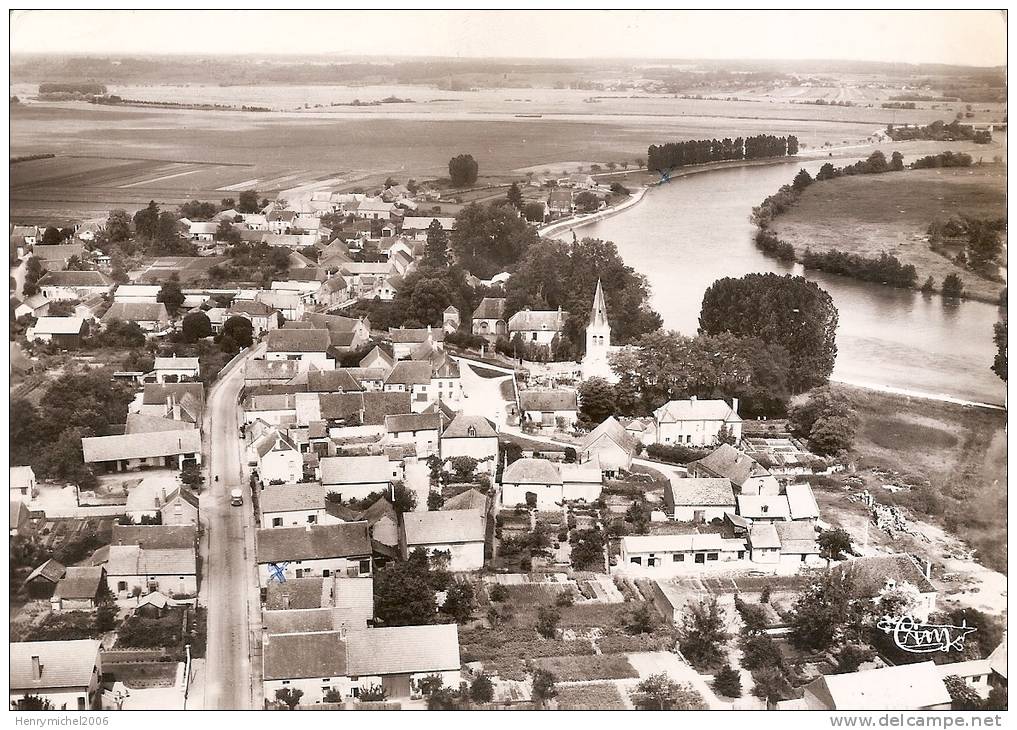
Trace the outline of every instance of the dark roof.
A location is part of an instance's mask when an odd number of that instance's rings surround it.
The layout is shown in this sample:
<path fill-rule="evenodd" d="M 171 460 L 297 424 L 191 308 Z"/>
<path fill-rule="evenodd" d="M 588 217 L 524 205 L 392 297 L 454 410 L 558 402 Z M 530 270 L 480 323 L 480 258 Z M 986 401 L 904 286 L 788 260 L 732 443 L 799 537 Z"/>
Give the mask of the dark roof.
<path fill-rule="evenodd" d="M 326 352 L 330 344 L 329 331 L 322 329 L 287 329 L 271 330 L 267 336 L 268 352 Z"/>
<path fill-rule="evenodd" d="M 323 393 L 334 392 L 356 392 L 363 391 L 362 385 L 348 370 L 340 368 L 328 371 L 312 371 L 308 373 L 308 391 Z"/>
<path fill-rule="evenodd" d="M 198 496 L 188 489 L 182 487 L 178 487 L 167 495 L 165 504 L 169 504 L 176 500 L 178 497 L 196 509 L 199 509 L 199 501 Z"/>
<path fill-rule="evenodd" d="M 491 422 L 484 417 L 459 413 L 449 424 L 443 433 L 441 438 L 484 438 L 497 437 L 497 432 Z M 471 428 L 475 431 L 470 433 Z"/>
<path fill-rule="evenodd" d="M 417 413 L 413 414 L 408 414 L 390 415 L 385 417 L 385 428 L 388 433 L 395 433 L 412 431 L 439 430 L 441 426 L 441 416 L 436 413 L 429 414 L 425 413 Z"/>
<path fill-rule="evenodd" d="M 858 558 L 836 565 L 834 570 L 847 572 L 853 579 L 860 595 L 875 596 L 885 588 L 887 580 L 893 580 L 896 584 L 909 583 L 917 587 L 921 593 L 935 593 L 936 589 L 926 577 L 924 572 L 910 555 L 904 553 L 881 556 L 875 556 Z"/>
<path fill-rule="evenodd" d="M 664 495 L 665 504 L 673 510 L 674 506 L 703 506 L 734 507 L 736 502 L 732 486 L 728 479 L 714 478 L 671 478 L 665 486 Z"/>
<path fill-rule="evenodd" d="M 279 528 L 264 528 L 257 531 L 257 558 L 259 563 L 275 563 L 298 560 L 369 555 L 371 551 L 367 522 L 356 522 L 331 525 L 312 525 L 305 527 Z"/>
<path fill-rule="evenodd" d="M 88 687 L 99 660 L 101 641 L 92 639 L 79 640 L 22 642 L 11 643 L 9 652 L 10 666 L 9 687 L 18 694 L 43 691 L 54 688 Z M 42 675 L 38 680 L 34 677 L 33 657 L 38 657 Z"/>
<path fill-rule="evenodd" d="M 522 458 L 515 461 L 505 469 L 502 478 L 502 483 L 525 484 L 545 484 L 558 485 L 562 484 L 562 477 L 555 464 L 545 459 L 527 458 Z"/>
<path fill-rule="evenodd" d="M 385 392 L 378 391 L 364 393 L 363 397 L 365 413 L 363 421 L 365 425 L 384 425 L 385 416 L 402 414 L 411 412 L 411 394 L 407 392 Z"/>
<path fill-rule="evenodd" d="M 102 317 L 101 321 L 107 323 L 113 320 L 117 320 L 125 322 L 168 322 L 170 318 L 164 303 L 129 302 L 114 302 Z"/>
<path fill-rule="evenodd" d="M 171 395 L 177 402 L 181 402 L 185 395 L 190 395 L 197 400 L 199 404 L 204 402 L 204 385 L 200 383 L 187 383 L 145 384 L 142 401 L 146 405 L 162 405 L 167 403 Z"/>
<path fill-rule="evenodd" d="M 173 526 L 159 525 L 126 525 L 114 524 L 112 534 L 111 545 L 138 545 L 151 550 L 194 548 L 197 542 L 197 534 L 196 527 L 192 525 Z"/>
<path fill-rule="evenodd" d="M 577 395 L 574 391 L 564 390 L 529 391 L 525 390 L 519 393 L 520 407 L 522 411 L 540 411 L 544 412 L 557 411 L 571 411 L 578 410 Z"/>
<path fill-rule="evenodd" d="M 484 297 L 472 315 L 472 319 L 503 319 L 506 299 L 500 298 Z"/>
<path fill-rule="evenodd" d="M 394 343 L 411 344 L 420 343 L 426 341 L 429 337 L 435 342 L 443 341 L 444 337 L 444 332 L 439 328 L 390 328 L 388 332 L 390 338 Z"/>
<path fill-rule="evenodd" d="M 585 437 L 579 447 L 579 452 L 584 452 L 590 449 L 599 440 L 604 437 L 608 438 L 629 454 L 634 454 L 638 447 L 637 439 L 627 432 L 624 426 L 611 415 Z"/>
<path fill-rule="evenodd" d="M 38 285 L 42 287 L 50 285 L 55 286 L 80 287 L 113 287 L 113 281 L 99 271 L 59 271 L 57 272 L 49 272 L 38 281 Z"/>
<path fill-rule="evenodd" d="M 723 444 L 706 456 L 689 464 L 690 467 L 700 467 L 715 476 L 728 478 L 735 485 L 741 487 L 750 477 L 768 475 L 767 471 L 751 457 L 745 454 L 728 444 Z"/>
<path fill-rule="evenodd" d="M 432 364 L 428 361 L 410 360 L 397 362 L 385 382 L 386 385 L 391 384 L 401 384 L 406 385 L 429 384 L 431 379 L 432 369 Z"/>
<path fill-rule="evenodd" d="M 231 315 L 238 314 L 246 314 L 252 316 L 266 316 L 277 310 L 263 302 L 251 300 L 245 300 L 243 301 L 235 300 L 229 308 L 227 314 Z"/>
<path fill-rule="evenodd" d="M 265 680 L 279 680 L 283 679 L 341 677 L 347 674 L 346 644 L 339 632 L 328 633 L 290 634 L 273 636 L 264 643 L 263 675 Z"/>
<path fill-rule="evenodd" d="M 288 596 L 288 605 L 290 609 L 306 609 L 319 608 L 327 604 L 322 600 L 323 590 L 327 590 L 324 584 L 328 579 L 317 577 L 303 577 L 299 578 L 288 578 L 285 583 L 269 582 L 266 595 L 265 610 L 282 610 L 287 606 L 283 596 Z"/>
<path fill-rule="evenodd" d="M 25 583 L 40 578 L 52 583 L 56 583 L 62 578 L 66 571 L 65 566 L 53 559 L 48 559 L 32 571 L 26 579 Z"/>
<path fill-rule="evenodd" d="M 357 393 L 320 393 L 318 397 L 320 417 L 327 420 L 348 420 L 355 416 L 359 417 L 365 406 L 365 394 Z"/>
<path fill-rule="evenodd" d="M 59 581 L 54 596 L 63 599 L 81 599 L 94 598 L 98 592 L 105 572 L 103 567 L 75 567 L 67 567 L 64 577 Z"/>

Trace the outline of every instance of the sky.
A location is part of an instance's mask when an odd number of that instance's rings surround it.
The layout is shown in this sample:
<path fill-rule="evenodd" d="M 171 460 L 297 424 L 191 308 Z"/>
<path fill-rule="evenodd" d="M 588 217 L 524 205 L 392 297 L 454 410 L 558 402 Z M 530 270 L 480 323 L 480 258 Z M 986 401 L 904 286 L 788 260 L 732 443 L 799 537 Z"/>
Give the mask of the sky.
<path fill-rule="evenodd" d="M 516 11 L 212 11 L 190 10 L 164 11 L 13 11 L 10 18 L 11 52 L 77 52 L 107 55 L 150 54 L 307 54 L 539 58 L 821 59 L 994 66 L 1006 64 L 1006 17 L 1002 11 L 674 11 L 576 10 L 552 11 L 531 9 Z"/>

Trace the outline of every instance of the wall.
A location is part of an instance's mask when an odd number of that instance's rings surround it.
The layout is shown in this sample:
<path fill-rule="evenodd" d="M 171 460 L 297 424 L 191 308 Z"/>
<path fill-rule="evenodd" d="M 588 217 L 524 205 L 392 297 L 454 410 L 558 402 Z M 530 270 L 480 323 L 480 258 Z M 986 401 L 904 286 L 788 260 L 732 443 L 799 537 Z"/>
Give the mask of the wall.
<path fill-rule="evenodd" d="M 351 499 L 363 499 L 375 492 L 390 492 L 391 488 L 390 482 L 375 482 L 356 484 L 324 484 L 326 493 L 331 492 L 336 492 L 341 495 L 343 501 L 347 501 Z"/>
<path fill-rule="evenodd" d="M 537 496 L 537 509 L 542 510 L 558 510 L 562 509 L 561 503 L 563 499 L 563 485 L 508 484 L 503 483 L 501 491 L 502 505 L 508 507 L 519 505 L 526 505 L 526 492 L 534 492 Z"/>
<path fill-rule="evenodd" d="M 703 518 L 707 523 L 715 519 L 723 519 L 725 514 L 736 514 L 736 509 L 734 504 L 727 507 L 699 506 L 680 506 L 676 505 L 673 520 L 680 522 L 693 522 L 696 518 L 696 511 L 703 512 Z"/>
<path fill-rule="evenodd" d="M 599 482 L 565 482 L 563 485 L 562 496 L 564 500 L 583 500 L 589 503 L 596 501 L 601 495 L 603 485 Z"/>
<path fill-rule="evenodd" d="M 371 570 L 361 573 L 359 568 L 361 560 L 370 560 L 370 556 L 348 558 L 338 557 L 288 562 L 283 569 L 284 576 L 288 579 L 298 577 L 296 572 L 300 569 L 302 577 L 323 577 L 323 571 L 328 570 L 330 575 L 337 573 L 344 576 L 370 575 Z M 273 573 L 270 569 L 268 563 L 259 562 L 258 569 L 260 587 L 266 587 L 272 578 Z"/>
<path fill-rule="evenodd" d="M 442 459 L 462 456 L 473 457 L 479 461 L 486 458 L 490 460 L 478 463 L 477 470 L 486 473 L 494 473 L 496 466 L 498 451 L 498 437 L 486 437 L 482 438 L 446 438 L 441 440 L 440 446 Z"/>
<path fill-rule="evenodd" d="M 414 444 L 418 459 L 423 460 L 433 455 L 438 455 L 439 451 L 439 439 L 437 430 L 423 430 L 414 432 L 410 431 L 400 432 L 394 432 L 389 435 L 385 442 L 391 443 Z"/>
<path fill-rule="evenodd" d="M 271 451 L 259 460 L 259 477 L 262 484 L 266 485 L 275 480 L 281 480 L 286 483 L 296 483 L 300 481 L 303 475 L 303 459 L 300 453 L 289 450 L 282 451 Z"/>
<path fill-rule="evenodd" d="M 281 527 L 305 526 L 309 524 L 331 524 L 339 521 L 331 518 L 323 508 L 307 509 L 267 512 L 262 513 L 261 528 Z M 282 519 L 281 524 L 274 524 L 274 519 Z M 323 516 L 329 517 L 330 521 L 322 520 Z M 313 523 L 308 521 L 308 517 L 314 517 Z"/>
<path fill-rule="evenodd" d="M 192 595 L 197 593 L 197 575 L 175 575 L 107 575 L 107 585 L 112 593 L 125 593 L 118 590 L 118 583 L 122 581 L 127 583 L 126 593 L 131 593 L 135 587 L 140 587 L 143 593 L 148 593 L 157 590 L 167 595 L 176 593 Z"/>
<path fill-rule="evenodd" d="M 599 460 L 602 472 L 616 472 L 620 470 L 629 471 L 631 466 L 632 455 L 605 436 L 601 436 L 587 451 L 583 452 L 583 461 L 588 461 L 595 455 Z"/>
<path fill-rule="evenodd" d="M 684 421 L 676 423 L 664 423 L 658 424 L 658 443 L 669 444 L 686 444 L 696 446 L 711 446 L 717 443 L 717 436 L 724 422 L 719 420 L 700 420 L 696 421 Z M 729 424 L 730 430 L 735 439 L 741 439 L 741 422 Z"/>
<path fill-rule="evenodd" d="M 482 569 L 484 564 L 484 545 L 483 541 L 476 542 L 451 544 L 433 543 L 408 545 L 404 551 L 404 559 L 414 550 L 419 547 L 424 547 L 430 553 L 438 551 L 442 551 L 450 553 L 449 571 L 470 571 Z"/>

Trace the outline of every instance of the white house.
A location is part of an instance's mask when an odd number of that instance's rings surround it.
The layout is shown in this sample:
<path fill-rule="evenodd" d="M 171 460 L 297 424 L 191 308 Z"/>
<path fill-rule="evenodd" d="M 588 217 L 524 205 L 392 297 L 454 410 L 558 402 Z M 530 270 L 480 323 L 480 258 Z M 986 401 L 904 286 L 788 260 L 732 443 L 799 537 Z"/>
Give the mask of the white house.
<path fill-rule="evenodd" d="M 304 482 L 295 484 L 271 485 L 264 487 L 259 493 L 259 506 L 261 513 L 261 526 L 265 528 L 296 527 L 318 524 L 327 524 L 339 522 L 326 513 L 326 491 L 320 482 Z"/>
<path fill-rule="evenodd" d="M 59 641 L 11 642 L 9 652 L 9 696 L 12 709 L 21 709 L 26 696 L 36 696 L 49 702 L 54 710 L 95 710 L 101 707 L 101 682 L 102 678 L 101 641 L 92 639 Z"/>
<path fill-rule="evenodd" d="M 263 527 L 256 532 L 256 542 L 259 582 L 264 589 L 271 582 L 303 577 L 328 577 L 335 574 L 350 577 L 372 574 L 372 550 L 367 521 L 319 525 L 310 523 L 299 527 Z"/>
<path fill-rule="evenodd" d="M 439 435 L 441 427 L 441 416 L 437 413 L 413 413 L 415 414 L 389 415 L 385 417 L 386 443 L 413 444 L 418 459 L 425 459 L 431 456 L 437 456 L 439 452 Z"/>
<path fill-rule="evenodd" d="M 303 457 L 299 449 L 290 438 L 277 429 L 272 429 L 261 435 L 252 445 L 257 457 L 259 479 L 262 485 L 268 485 L 274 482 L 282 482 L 288 484 L 294 484 L 301 481 L 303 476 Z"/>
<path fill-rule="evenodd" d="M 664 490 L 664 498 L 665 510 L 671 519 L 681 522 L 710 522 L 716 519 L 723 519 L 725 514 L 734 514 L 736 510 L 736 501 L 730 481 L 726 479 L 706 478 L 682 478 L 672 474 Z"/>
<path fill-rule="evenodd" d="M 497 430 L 492 422 L 484 417 L 460 413 L 450 422 L 441 435 L 440 445 L 441 457 L 447 459 L 461 456 L 475 458 L 478 462 L 478 470 L 493 475 L 497 465 L 499 446 Z"/>
<path fill-rule="evenodd" d="M 533 494 L 535 498 L 535 506 L 540 510 L 549 510 L 562 509 L 564 498 L 562 477 L 557 467 L 553 462 L 543 459 L 521 458 L 508 465 L 502 475 L 501 501 L 503 506 L 508 507 L 527 504 L 527 494 Z"/>
<path fill-rule="evenodd" d="M 12 466 L 9 471 L 9 485 L 11 500 L 18 496 L 28 498 L 24 501 L 29 501 L 34 498 L 36 491 L 36 477 L 31 466 Z"/>
<path fill-rule="evenodd" d="M 510 340 L 518 334 L 524 343 L 543 345 L 550 345 L 556 336 L 563 331 L 569 313 L 559 310 L 543 311 L 524 309 L 511 316 L 508 321 L 508 333 Z"/>
<path fill-rule="evenodd" d="M 37 342 L 50 343 L 65 349 L 72 349 L 80 347 L 82 337 L 88 333 L 88 326 L 83 318 L 62 316 L 55 317 L 43 316 L 38 318 L 35 324 L 27 329 L 26 338 L 31 341 Z"/>
<path fill-rule="evenodd" d="M 334 369 L 335 362 L 327 354 L 330 343 L 329 331 L 325 329 L 284 329 L 270 330 L 267 335 L 267 350 L 265 358 L 269 360 L 292 360 L 300 362 L 300 371 L 305 372 L 312 367 L 323 370 Z"/>
<path fill-rule="evenodd" d="M 103 273 L 96 271 L 54 271 L 46 274 L 39 279 L 38 283 L 41 293 L 50 301 L 78 300 L 84 301 L 97 295 L 111 294 L 115 283 Z"/>
<path fill-rule="evenodd" d="M 821 676 L 804 687 L 804 706 L 810 710 L 860 712 L 950 710 L 952 703 L 951 696 L 936 665 L 931 661 L 891 666 L 868 670 Z"/>
<path fill-rule="evenodd" d="M 234 301 L 226 312 L 226 318 L 237 316 L 242 317 L 251 322 L 253 337 L 260 337 L 264 332 L 277 329 L 279 319 L 277 310 L 271 306 L 261 301 Z"/>
<path fill-rule="evenodd" d="M 110 472 L 127 471 L 148 467 L 165 467 L 180 470 L 187 462 L 201 464 L 201 437 L 198 429 L 178 430 L 81 438 L 83 457 L 85 464 L 94 465 L 99 471 Z"/>
<path fill-rule="evenodd" d="M 605 474 L 613 475 L 620 471 L 629 471 L 638 445 L 636 441 L 614 417 L 610 416 L 585 437 L 578 448 L 578 455 L 581 462 L 597 461 Z"/>
<path fill-rule="evenodd" d="M 391 483 L 402 478 L 401 464 L 392 465 L 386 456 L 323 457 L 320 461 L 321 480 L 327 491 L 339 493 L 344 501 L 352 499 L 362 499 L 374 493 L 380 492 L 391 496 Z"/>
<path fill-rule="evenodd" d="M 573 427 L 578 420 L 578 403 L 576 391 L 567 390 L 524 390 L 519 393 L 519 404 L 524 420 L 539 425 L 542 430 L 550 431 L 560 427 L 566 429 Z"/>
<path fill-rule="evenodd" d="M 426 409 L 430 402 L 437 399 L 437 391 L 431 389 L 432 366 L 429 361 L 410 360 L 397 362 L 385 381 L 384 392 L 407 392 L 411 394 L 411 407 L 414 412 L 418 413 Z"/>
<path fill-rule="evenodd" d="M 454 572 L 480 570 L 484 565 L 485 513 L 481 510 L 466 509 L 416 512 L 410 512 L 402 514 L 403 528 L 403 538 L 400 546 L 404 561 L 415 549 L 422 548 L 432 557 L 437 553 L 447 553 L 449 557 L 447 569 Z"/>
<path fill-rule="evenodd" d="M 745 540 L 727 538 L 715 533 L 701 534 L 645 535 L 631 535 L 622 537 L 618 571 L 649 575 L 668 575 L 703 572 L 720 564 L 744 559 L 746 554 Z"/>
<path fill-rule="evenodd" d="M 198 357 L 173 357 L 156 357 L 154 363 L 154 371 L 157 383 L 170 383 L 183 382 L 187 380 L 197 380 L 200 376 L 200 366 Z"/>
<path fill-rule="evenodd" d="M 661 444 L 679 444 L 703 447 L 716 444 L 722 428 L 726 428 L 736 441 L 741 439 L 742 419 L 737 415 L 738 400 L 734 399 L 731 407 L 723 400 L 701 400 L 694 396 L 686 400 L 673 400 L 653 411 L 657 426 L 657 442 Z"/>
<path fill-rule="evenodd" d="M 162 286 L 156 285 L 119 284 L 114 292 L 114 301 L 126 303 L 142 303 L 155 304 Z"/>
<path fill-rule="evenodd" d="M 108 587 L 113 594 L 123 597 L 138 589 L 145 593 L 157 590 L 166 595 L 180 594 L 190 596 L 197 595 L 197 528 L 193 525 L 169 526 L 162 525 L 134 526 L 114 525 L 113 535 L 106 567 Z"/>

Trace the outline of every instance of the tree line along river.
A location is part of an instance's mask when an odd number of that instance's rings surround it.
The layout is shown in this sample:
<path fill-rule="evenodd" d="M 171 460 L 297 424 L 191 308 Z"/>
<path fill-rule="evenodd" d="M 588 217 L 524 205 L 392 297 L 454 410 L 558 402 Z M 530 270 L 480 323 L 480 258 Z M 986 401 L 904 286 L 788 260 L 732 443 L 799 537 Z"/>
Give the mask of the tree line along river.
<path fill-rule="evenodd" d="M 784 184 L 788 184 L 802 166 L 814 176 L 825 160 L 806 162 L 795 160 L 780 165 L 720 169 L 679 177 L 648 192 L 641 203 L 615 216 L 576 228 L 576 235 L 614 241 L 624 262 L 645 275 L 651 286 L 652 305 L 662 316 L 665 327 L 694 335 L 704 292 L 716 279 L 756 272 L 801 273 L 829 292 L 840 314 L 837 335 L 838 355 L 832 379 L 866 387 L 895 388 L 920 394 L 1002 405 L 1006 387 L 990 369 L 994 356 L 993 325 L 998 319 L 997 306 L 979 302 L 945 303 L 943 298 L 808 270 L 766 257 L 753 244 L 755 228 L 750 219 L 751 209 Z M 571 239 L 570 229 L 557 233 L 560 238 Z"/>

